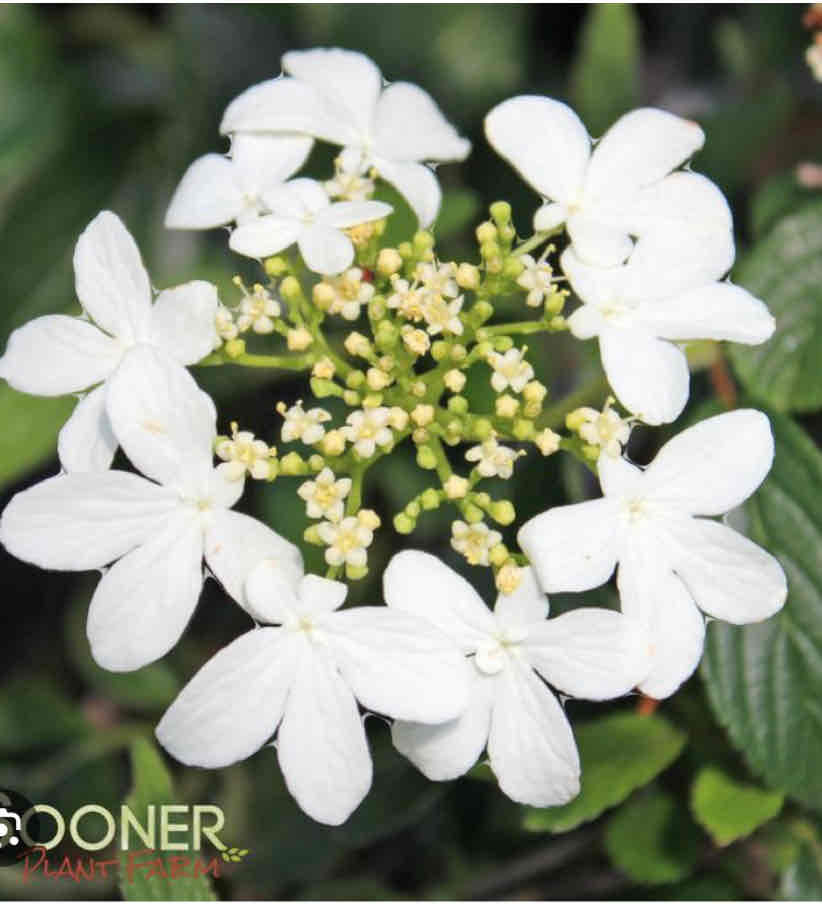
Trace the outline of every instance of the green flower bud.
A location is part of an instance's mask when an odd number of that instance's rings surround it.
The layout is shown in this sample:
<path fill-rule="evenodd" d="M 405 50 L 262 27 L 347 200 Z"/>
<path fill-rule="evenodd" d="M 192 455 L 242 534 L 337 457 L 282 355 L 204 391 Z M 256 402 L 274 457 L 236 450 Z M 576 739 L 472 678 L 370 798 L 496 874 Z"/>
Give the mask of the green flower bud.
<path fill-rule="evenodd" d="M 478 242 L 482 245 L 496 241 L 497 237 L 497 229 L 493 223 L 486 221 L 479 225 L 476 230 L 476 235 Z"/>
<path fill-rule="evenodd" d="M 395 516 L 393 521 L 395 530 L 401 534 L 410 534 L 414 529 L 416 525 L 415 520 L 404 513 L 400 513 Z"/>
<path fill-rule="evenodd" d="M 368 572 L 367 566 L 361 566 L 357 567 L 346 563 L 345 573 L 348 580 L 359 580 L 364 578 Z"/>
<path fill-rule="evenodd" d="M 510 525 L 516 519 L 516 512 L 512 503 L 507 500 L 503 500 L 492 503 L 489 508 L 489 513 L 496 522 L 504 526 Z"/>
<path fill-rule="evenodd" d="M 293 451 L 282 457 L 280 464 L 280 470 L 283 475 L 293 476 L 309 474 L 308 466 L 302 457 Z"/>
<path fill-rule="evenodd" d="M 301 293 L 301 287 L 298 279 L 293 276 L 287 276 L 282 282 L 280 286 L 280 293 L 285 299 L 289 300 L 294 299 L 299 297 Z"/>
<path fill-rule="evenodd" d="M 430 446 L 424 444 L 418 448 L 416 460 L 418 465 L 422 468 L 428 470 L 432 470 L 436 468 L 437 464 L 437 458 Z"/>
<path fill-rule="evenodd" d="M 349 389 L 357 389 L 362 388 L 365 384 L 366 378 L 364 373 L 360 370 L 354 370 L 347 375 L 345 383 Z"/>
<path fill-rule="evenodd" d="M 464 520 L 470 524 L 476 524 L 482 521 L 484 517 L 482 510 L 473 504 L 468 504 L 464 511 Z"/>
<path fill-rule="evenodd" d="M 480 441 L 483 441 L 491 436 L 493 430 L 493 426 L 491 422 L 484 418 L 474 420 L 471 429 L 471 435 Z"/>
<path fill-rule="evenodd" d="M 529 419 L 520 419 L 514 422 L 512 430 L 516 439 L 520 441 L 527 441 L 531 439 L 535 433 L 535 429 L 533 421 Z"/>
<path fill-rule="evenodd" d="M 414 250 L 410 242 L 404 242 L 399 244 L 398 251 L 404 262 L 405 261 L 410 261 L 414 259 Z"/>
<path fill-rule="evenodd" d="M 501 543 L 493 547 L 489 553 L 489 560 L 491 564 L 497 567 L 501 566 L 508 560 L 510 553 L 504 544 Z"/>
<path fill-rule="evenodd" d="M 494 312 L 493 306 L 488 301 L 477 301 L 473 306 L 470 313 L 472 322 L 477 326 L 485 323 L 490 319 Z"/>
<path fill-rule="evenodd" d="M 369 301 L 368 311 L 369 317 L 373 322 L 377 322 L 383 320 L 387 314 L 386 300 L 383 296 L 377 295 Z"/>
<path fill-rule="evenodd" d="M 308 462 L 310 468 L 312 472 L 318 473 L 325 467 L 326 463 L 325 459 L 320 454 L 314 454 L 309 457 Z"/>
<path fill-rule="evenodd" d="M 287 261 L 281 257 L 277 256 L 273 256 L 266 259 L 264 263 L 264 269 L 267 275 L 271 277 L 277 277 L 287 272 L 289 267 Z"/>
<path fill-rule="evenodd" d="M 492 501 L 490 496 L 487 492 L 483 491 L 481 492 L 477 492 L 473 494 L 473 501 L 482 509 L 486 509 Z"/>
<path fill-rule="evenodd" d="M 373 408 L 381 406 L 384 399 L 382 394 L 378 393 L 370 393 L 362 399 L 362 406 L 368 408 L 368 407 Z"/>
<path fill-rule="evenodd" d="M 491 205 L 489 210 L 492 218 L 497 225 L 505 225 L 509 223 L 511 219 L 511 208 L 510 204 L 504 201 L 497 201 Z"/>
<path fill-rule="evenodd" d="M 423 510 L 433 510 L 439 507 L 440 503 L 440 497 L 438 491 L 432 488 L 429 488 L 421 494 L 420 499 Z"/>
<path fill-rule="evenodd" d="M 469 408 L 469 403 L 467 399 L 460 395 L 455 395 L 448 400 L 447 405 L 448 409 L 453 413 L 459 415 L 463 415 L 467 413 Z"/>
<path fill-rule="evenodd" d="M 524 266 L 521 260 L 517 257 L 513 256 L 509 256 L 504 260 L 503 267 L 503 274 L 506 278 L 515 279 L 519 277 L 524 270 Z"/>
<path fill-rule="evenodd" d="M 514 239 L 516 235 L 516 231 L 512 225 L 510 224 L 499 228 L 499 238 L 506 244 L 510 244 Z"/>
<path fill-rule="evenodd" d="M 452 346 L 450 355 L 452 360 L 456 362 L 462 362 L 467 356 L 467 351 L 464 345 L 458 343 Z"/>
<path fill-rule="evenodd" d="M 360 402 L 360 396 L 358 392 L 353 390 L 348 389 L 343 392 L 342 397 L 347 406 L 359 406 Z"/>
<path fill-rule="evenodd" d="M 413 500 L 406 505 L 405 510 L 406 515 L 414 519 L 416 519 L 420 515 L 421 511 L 421 506 L 418 500 Z"/>
<path fill-rule="evenodd" d="M 310 386 L 313 394 L 318 398 L 322 399 L 331 396 L 340 396 L 342 393 L 342 388 L 337 384 L 329 380 L 312 377 L 310 380 Z"/>
<path fill-rule="evenodd" d="M 435 361 L 440 362 L 444 360 L 449 355 L 449 347 L 443 340 L 436 340 L 431 347 L 431 354 Z"/>
<path fill-rule="evenodd" d="M 245 353 L 246 349 L 246 345 L 244 340 L 239 338 L 230 341 L 225 344 L 225 353 L 231 358 L 237 358 Z"/>
<path fill-rule="evenodd" d="M 546 315 L 558 315 L 563 309 L 566 298 L 566 294 L 561 291 L 557 291 L 549 296 L 545 301 L 544 306 Z"/>
<path fill-rule="evenodd" d="M 391 351 L 396 345 L 400 338 L 400 334 L 396 327 L 388 320 L 383 320 L 378 323 L 375 338 L 375 344 L 383 351 Z"/>
<path fill-rule="evenodd" d="M 417 255 L 421 256 L 434 247 L 435 241 L 433 234 L 425 230 L 418 230 L 413 237 L 413 246 Z"/>
<path fill-rule="evenodd" d="M 500 352 L 504 352 L 513 347 L 514 343 L 513 339 L 508 336 L 499 336 L 492 339 L 494 349 Z"/>
<path fill-rule="evenodd" d="M 319 535 L 317 523 L 306 528 L 303 534 L 304 540 L 309 544 L 318 546 L 322 546 L 325 544 Z"/>

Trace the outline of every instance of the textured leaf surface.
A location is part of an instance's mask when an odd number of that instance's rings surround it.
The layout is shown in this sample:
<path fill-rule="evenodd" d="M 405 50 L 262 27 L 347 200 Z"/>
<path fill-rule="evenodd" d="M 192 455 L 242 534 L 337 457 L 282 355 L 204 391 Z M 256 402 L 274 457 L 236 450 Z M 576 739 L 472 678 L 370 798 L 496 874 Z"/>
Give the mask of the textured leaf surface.
<path fill-rule="evenodd" d="M 718 845 L 724 846 L 751 833 L 780 812 L 784 799 L 783 794 L 740 783 L 715 767 L 705 767 L 696 775 L 691 792 L 691 807 L 694 817 L 711 835 Z"/>

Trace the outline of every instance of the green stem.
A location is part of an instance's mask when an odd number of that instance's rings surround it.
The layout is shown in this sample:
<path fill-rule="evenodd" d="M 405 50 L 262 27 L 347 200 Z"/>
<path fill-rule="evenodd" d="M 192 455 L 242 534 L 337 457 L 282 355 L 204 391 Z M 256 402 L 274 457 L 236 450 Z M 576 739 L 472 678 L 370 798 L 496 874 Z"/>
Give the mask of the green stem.
<path fill-rule="evenodd" d="M 292 356 L 274 356 L 244 353 L 236 357 L 229 357 L 223 352 L 216 352 L 197 363 L 199 367 L 218 366 L 230 364 L 248 367 L 267 368 L 276 368 L 297 371 L 304 370 L 313 364 L 314 358 L 311 353 Z"/>
<path fill-rule="evenodd" d="M 543 332 L 553 332 L 551 325 L 551 320 L 546 319 L 542 319 L 537 321 L 516 322 L 486 326 L 479 329 L 476 334 L 481 334 L 487 337 L 492 336 L 517 334 L 528 335 Z"/>
<path fill-rule="evenodd" d="M 511 251 L 511 256 L 518 256 L 529 252 L 542 244 L 552 236 L 552 232 L 537 232 L 517 247 Z"/>
<path fill-rule="evenodd" d="M 588 381 L 562 400 L 545 410 L 535 422 L 537 429 L 549 428 L 556 429 L 563 426 L 567 414 L 581 406 L 597 405 L 603 403 L 609 392 L 609 386 L 604 376 L 598 375 L 597 377 Z"/>

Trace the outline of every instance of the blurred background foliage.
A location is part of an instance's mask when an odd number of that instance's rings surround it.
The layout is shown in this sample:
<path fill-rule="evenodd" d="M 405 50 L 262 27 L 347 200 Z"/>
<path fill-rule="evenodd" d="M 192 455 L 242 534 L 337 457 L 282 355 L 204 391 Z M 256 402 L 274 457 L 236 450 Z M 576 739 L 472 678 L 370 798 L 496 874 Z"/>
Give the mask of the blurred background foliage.
<path fill-rule="evenodd" d="M 811 36 L 802 26 L 803 7 L 788 5 L 321 5 L 229 5 L 0 7 L 0 275 L 4 297 L 0 337 L 37 314 L 76 310 L 71 269 L 73 243 L 87 222 L 103 207 L 118 211 L 136 236 L 157 288 L 201 277 L 218 283 L 226 302 L 238 300 L 230 277 L 254 268 L 225 248 L 225 233 L 168 233 L 161 222 L 170 195 L 188 163 L 206 151 L 227 149 L 216 130 L 224 105 L 246 86 L 276 74 L 286 49 L 328 44 L 359 49 L 375 58 L 387 77 L 420 82 L 475 145 L 469 161 L 440 169 L 447 197 L 436 230 L 443 259 L 475 258 L 472 230 L 492 200 L 509 199 L 523 237 L 529 232 L 534 196 L 483 142 L 482 117 L 493 104 L 515 93 L 544 93 L 573 102 L 595 136 L 628 107 L 652 103 L 701 121 L 709 139 L 693 165 L 719 183 L 733 204 L 741 258 L 733 277 L 766 299 L 778 320 L 777 336 L 760 350 L 695 348 L 691 415 L 660 434 L 637 431 L 631 453 L 643 461 L 678 427 L 734 404 L 757 404 L 771 411 L 777 440 L 776 465 L 763 490 L 737 514 L 737 525 L 779 556 L 788 573 L 792 593 L 783 614 L 762 625 L 742 629 L 713 623 L 702 673 L 656 710 L 636 697 L 607 708 L 569 701 L 584 766 L 582 795 L 571 805 L 553 810 L 524 809 L 501 797 L 484 765 L 454 785 L 431 785 L 392 750 L 384 722 L 367 719 L 375 760 L 375 788 L 349 822 L 338 830 L 321 827 L 301 815 L 284 789 L 272 748 L 224 772 L 183 770 L 150 744 L 153 725 L 180 686 L 212 653 L 249 626 L 248 618 L 209 581 L 189 632 L 168 658 L 131 675 L 106 674 L 90 659 L 83 624 L 95 577 L 40 572 L 0 552 L 5 605 L 0 702 L 0 783 L 69 813 L 83 804 L 218 803 L 227 815 L 226 840 L 250 853 L 211 887 L 123 887 L 113 881 L 21 880 L 20 868 L 0 869 L 0 898 L 14 898 L 349 899 L 463 898 L 816 899 L 822 897 L 822 561 L 822 460 L 818 448 L 822 396 L 822 203 L 817 172 L 796 167 L 822 154 L 822 99 L 803 57 Z M 18 395 L 3 384 L 0 388 L 0 486 L 5 496 L 56 470 L 55 437 L 73 402 Z M 302 382 L 253 369 L 199 369 L 198 378 L 217 400 L 224 429 L 232 418 L 273 442 L 278 429 L 273 405 L 303 396 Z M 521 520 L 552 504 L 595 495 L 595 484 L 574 460 L 531 456 L 494 492 L 514 498 Z M 596 352 L 566 337 L 535 342 L 529 355 L 557 399 L 591 381 L 591 400 L 602 398 Z M 370 558 L 372 577 L 355 586 L 352 599 L 378 601 L 381 568 L 398 547 L 424 547 L 463 570 L 448 546 L 448 513 L 427 513 L 407 539 L 382 529 Z M 376 466 L 367 489 L 368 504 L 391 513 L 427 484 L 411 453 L 396 452 Z M 292 481 L 249 485 L 241 505 L 295 540 L 307 524 Z M 413 230 L 409 212 L 400 203 L 388 231 L 398 241 Z M 322 178 L 330 172 L 331 150 L 318 145 L 307 171 Z M 554 611 L 580 604 L 579 596 L 552 600 Z M 479 376 L 470 385 L 479 401 L 488 385 Z M 590 598 L 615 603 L 608 586 Z M 489 597 L 491 581 L 472 573 Z"/>

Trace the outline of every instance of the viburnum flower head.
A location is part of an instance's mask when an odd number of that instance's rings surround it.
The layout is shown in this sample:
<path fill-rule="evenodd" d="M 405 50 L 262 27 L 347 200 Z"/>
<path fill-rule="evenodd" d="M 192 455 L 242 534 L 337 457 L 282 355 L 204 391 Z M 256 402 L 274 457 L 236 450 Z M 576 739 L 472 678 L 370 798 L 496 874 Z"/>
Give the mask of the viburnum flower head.
<path fill-rule="evenodd" d="M 264 625 L 243 635 L 214 656 L 185 687 L 157 726 L 157 739 L 178 761 L 206 768 L 222 767 L 249 757 L 277 732 L 277 754 L 287 787 L 304 812 L 319 822 L 338 826 L 346 820 L 369 791 L 372 779 L 372 764 L 358 702 L 371 711 L 394 718 L 425 723 L 451 721 L 466 707 L 469 675 L 464 659 L 451 639 L 428 622 L 389 607 L 356 608 L 337 613 L 347 594 L 344 584 L 310 575 L 298 582 L 265 564 L 252 570 L 244 588 L 252 613 Z"/>
<path fill-rule="evenodd" d="M 278 253 L 296 243 L 307 267 L 317 273 L 328 275 L 339 274 L 351 265 L 355 254 L 353 242 L 342 230 L 385 218 L 392 210 L 390 205 L 375 201 L 331 203 L 322 185 L 315 180 L 299 178 L 277 186 L 263 194 L 263 200 L 269 213 L 238 225 L 229 238 L 229 248 L 249 257 L 262 258 Z"/>
<path fill-rule="evenodd" d="M 87 391 L 60 432 L 58 450 L 62 467 L 68 471 L 104 470 L 110 467 L 118 444 L 106 412 L 105 383 L 116 375 L 121 361 L 135 345 L 149 345 L 185 365 L 195 364 L 219 345 L 215 324 L 219 301 L 216 287 L 201 280 L 162 291 L 153 301 L 151 284 L 134 240 L 117 215 L 105 210 L 95 217 L 80 236 L 74 251 L 74 268 L 77 296 L 85 312 L 83 316 L 48 315 L 36 318 L 13 332 L 0 362 L 0 376 L 18 391 L 45 396 L 55 396 Z"/>
<path fill-rule="evenodd" d="M 515 801 L 540 807 L 567 803 L 579 793 L 580 764 L 572 730 L 556 695 L 545 684 L 579 698 L 605 700 L 630 692 L 647 670 L 647 638 L 640 623 L 606 609 L 581 609 L 548 619 L 549 604 L 529 567 L 523 569 L 513 593 L 499 595 L 492 613 L 470 584 L 430 554 L 406 550 L 393 558 L 384 576 L 385 599 L 389 607 L 415 614 L 422 625 L 427 620 L 450 636 L 472 663 L 469 705 L 459 718 L 433 727 L 397 720 L 391 730 L 395 746 L 431 780 L 453 779 L 471 770 L 485 749 L 502 791 Z"/>
<path fill-rule="evenodd" d="M 681 348 L 670 341 L 713 339 L 755 345 L 769 339 L 776 326 L 765 304 L 739 286 L 719 279 L 730 269 L 732 254 L 705 250 L 684 263 L 675 251 L 647 260 L 637 251 L 625 265 L 612 268 L 593 267 L 580 260 L 573 248 L 566 249 L 560 261 L 566 277 L 583 304 L 567 318 L 570 331 L 580 339 L 598 337 L 601 359 L 609 383 L 622 405 L 649 424 L 657 425 L 675 420 L 688 402 L 690 377 L 687 360 Z"/>
<path fill-rule="evenodd" d="M 647 625 L 653 653 L 649 672 L 639 685 L 641 690 L 656 699 L 670 695 L 694 672 L 702 654 L 705 626 L 701 610 L 713 617 L 736 624 L 756 623 L 777 613 L 786 601 L 786 577 L 778 561 L 736 530 L 712 519 L 742 504 L 760 485 L 772 465 L 774 442 L 767 417 L 759 411 L 747 409 L 724 413 L 692 426 L 670 440 L 645 470 L 603 453 L 598 461 L 603 498 L 551 509 L 524 524 L 517 537 L 546 592 L 582 592 L 606 583 L 616 567 L 623 614 Z"/>
<path fill-rule="evenodd" d="M 720 191 L 702 175 L 677 169 L 704 144 L 704 134 L 698 124 L 654 108 L 637 109 L 621 117 L 592 149 L 591 140 L 579 117 L 565 104 L 546 97 L 519 96 L 497 105 L 485 118 L 485 131 L 490 144 L 549 202 L 540 207 L 533 218 L 535 231 L 547 231 L 564 224 L 579 259 L 597 265 L 619 265 L 630 255 L 635 244 L 649 261 L 657 251 L 678 250 L 683 259 L 687 253 L 713 252 L 719 256 L 734 252 L 730 211 Z"/>
<path fill-rule="evenodd" d="M 196 606 L 203 580 L 203 560 L 238 604 L 245 605 L 243 582 L 255 563 L 268 558 L 276 568 L 296 579 L 304 568 L 299 550 L 254 518 L 230 510 L 243 493 L 244 479 L 229 481 L 213 468 L 212 452 L 217 433 L 215 406 L 185 369 L 150 347 L 138 345 L 128 352 L 106 390 L 106 410 L 115 435 L 131 462 L 143 475 L 114 470 L 57 475 L 15 495 L 4 510 L 0 524 L 0 539 L 10 554 L 47 569 L 77 571 L 107 568 L 90 603 L 87 632 L 95 661 L 112 671 L 135 670 L 167 653 L 181 636 Z"/>
<path fill-rule="evenodd" d="M 297 132 L 343 146 L 337 163 L 344 174 L 360 174 L 371 168 L 397 189 L 413 208 L 422 227 L 432 224 L 440 207 L 441 191 L 435 173 L 425 164 L 465 160 L 470 150 L 470 143 L 458 135 L 426 92 L 413 84 L 398 82 L 385 86 L 380 72 L 372 60 L 361 53 L 339 49 L 316 49 L 284 54 L 282 61 L 283 71 L 290 76 L 273 79 L 251 87 L 232 102 L 226 110 L 220 129 L 222 133 Z"/>

